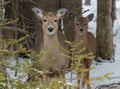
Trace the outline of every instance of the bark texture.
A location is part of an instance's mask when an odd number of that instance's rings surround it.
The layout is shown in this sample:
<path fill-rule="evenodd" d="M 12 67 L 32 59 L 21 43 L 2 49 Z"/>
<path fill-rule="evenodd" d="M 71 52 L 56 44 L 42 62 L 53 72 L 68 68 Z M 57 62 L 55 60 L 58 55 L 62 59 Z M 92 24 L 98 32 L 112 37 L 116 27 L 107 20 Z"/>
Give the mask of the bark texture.
<path fill-rule="evenodd" d="M 112 14 L 111 12 L 113 26 L 114 26 L 114 21 L 116 18 L 116 0 L 112 0 Z"/>
<path fill-rule="evenodd" d="M 98 5 L 97 20 L 97 57 L 99 56 L 104 59 L 111 59 L 112 57 L 113 42 L 112 29 L 113 31 L 112 27 L 112 23 L 111 12 L 112 12 L 111 10 L 112 4 L 112 0 L 98 0 Z"/>

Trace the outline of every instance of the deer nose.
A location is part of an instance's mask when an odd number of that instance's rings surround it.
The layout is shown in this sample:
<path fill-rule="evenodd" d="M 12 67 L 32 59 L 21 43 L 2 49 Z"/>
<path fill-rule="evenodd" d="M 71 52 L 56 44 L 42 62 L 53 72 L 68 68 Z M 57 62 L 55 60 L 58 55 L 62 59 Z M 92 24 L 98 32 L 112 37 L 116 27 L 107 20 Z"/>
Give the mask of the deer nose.
<path fill-rule="evenodd" d="M 52 32 L 53 30 L 52 26 L 51 28 L 50 26 L 48 29 L 49 32 Z"/>
<path fill-rule="evenodd" d="M 84 29 L 80 29 L 80 32 L 83 32 Z"/>

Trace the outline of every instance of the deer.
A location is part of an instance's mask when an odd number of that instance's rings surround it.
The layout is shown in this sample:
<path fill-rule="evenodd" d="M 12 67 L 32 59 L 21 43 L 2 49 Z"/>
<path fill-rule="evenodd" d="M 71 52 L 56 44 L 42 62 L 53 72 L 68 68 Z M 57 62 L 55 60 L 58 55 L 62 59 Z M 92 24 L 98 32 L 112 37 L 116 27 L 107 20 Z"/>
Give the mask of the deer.
<path fill-rule="evenodd" d="M 41 65 L 49 66 L 50 70 L 54 76 L 58 76 L 62 74 L 64 74 L 64 73 L 67 68 L 69 64 L 69 59 L 64 56 L 63 56 L 60 54 L 65 52 L 60 48 L 66 48 L 64 49 L 68 48 L 66 43 L 65 42 L 66 38 L 64 34 L 59 31 L 58 30 L 58 21 L 63 18 L 65 14 L 67 11 L 67 9 L 66 8 L 62 8 L 57 11 L 56 13 L 52 12 L 45 12 L 41 9 L 36 7 L 33 7 L 32 9 L 38 19 L 42 21 L 42 25 L 43 37 L 43 41 L 41 43 L 41 50 L 44 50 L 48 52 L 43 56 L 43 57 L 39 59 L 39 63 L 43 64 Z M 59 47 L 60 45 L 61 47 Z M 48 77 L 47 75 L 46 77 Z"/>
<path fill-rule="evenodd" d="M 75 27 L 74 32 L 75 30 L 75 37 L 73 42 L 76 44 L 81 41 L 82 41 L 80 45 L 77 47 L 75 51 L 80 50 L 84 48 L 86 49 L 84 51 L 80 53 L 80 55 L 84 54 L 93 53 L 93 55 L 95 55 L 96 49 L 96 39 L 92 33 L 90 32 L 88 32 L 88 23 L 93 19 L 94 15 L 95 14 L 89 14 L 89 15 L 85 17 L 79 16 L 75 18 L 74 19 L 74 23 Z M 86 81 L 89 80 L 89 70 L 86 72 L 85 73 L 85 74 L 82 80 L 82 87 L 83 89 L 86 84 L 87 88 L 87 89 L 91 89 L 91 88 L 90 84 L 87 84 Z M 83 60 L 83 64 L 82 62 L 84 68 L 88 69 L 90 69 L 91 63 L 92 65 L 92 60 L 88 59 L 89 58 L 84 58 Z M 80 89 L 80 81 L 79 79 L 77 80 L 78 84 L 78 89 Z M 78 74 L 81 72 L 76 73 Z"/>

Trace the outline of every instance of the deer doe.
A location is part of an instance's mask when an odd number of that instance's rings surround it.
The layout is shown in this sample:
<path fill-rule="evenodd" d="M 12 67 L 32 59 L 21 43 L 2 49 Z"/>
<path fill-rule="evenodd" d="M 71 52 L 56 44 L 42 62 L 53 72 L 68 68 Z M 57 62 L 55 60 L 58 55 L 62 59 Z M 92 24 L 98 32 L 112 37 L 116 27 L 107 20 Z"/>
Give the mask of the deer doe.
<path fill-rule="evenodd" d="M 44 50 L 48 52 L 38 61 L 41 63 L 46 66 L 49 66 L 50 69 L 53 74 L 54 75 L 58 76 L 64 72 L 69 64 L 69 59 L 60 54 L 65 52 L 59 48 L 61 47 L 57 46 L 59 45 L 64 48 L 67 48 L 67 46 L 64 41 L 66 40 L 65 36 L 60 32 L 58 30 L 58 22 L 65 14 L 67 10 L 68 9 L 63 8 L 59 9 L 56 13 L 50 12 L 45 13 L 44 11 L 36 7 L 33 7 L 32 9 L 36 15 L 38 19 L 40 19 L 42 22 L 43 39 L 43 41 L 41 43 L 41 50 Z"/>
<path fill-rule="evenodd" d="M 86 17 L 83 17 L 79 16 L 74 19 L 75 29 L 74 28 L 75 33 L 75 37 L 74 42 L 75 44 L 80 42 L 81 40 L 82 42 L 76 49 L 76 51 L 80 50 L 84 48 L 86 49 L 81 53 L 80 54 L 80 55 L 90 53 L 88 52 L 92 52 L 95 56 L 96 48 L 96 40 L 92 33 L 90 32 L 88 32 L 88 24 L 93 18 L 94 14 L 90 14 Z M 89 71 L 87 71 L 84 76 L 82 80 L 82 87 L 84 87 L 86 83 L 87 86 L 87 89 L 91 89 L 90 84 L 87 84 L 86 81 L 89 80 Z M 87 58 L 84 58 L 83 63 L 83 67 L 87 69 L 91 69 L 90 68 L 92 62 L 93 61 Z M 78 86 L 79 84 L 78 89 L 80 89 L 80 80 L 78 80 Z M 78 74 L 80 73 L 79 71 Z"/>

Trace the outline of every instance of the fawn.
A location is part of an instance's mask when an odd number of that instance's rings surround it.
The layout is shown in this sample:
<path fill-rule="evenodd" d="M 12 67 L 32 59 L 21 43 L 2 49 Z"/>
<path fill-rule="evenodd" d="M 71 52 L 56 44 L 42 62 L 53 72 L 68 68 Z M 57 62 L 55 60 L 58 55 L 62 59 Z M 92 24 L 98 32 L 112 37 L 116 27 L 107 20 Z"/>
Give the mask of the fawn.
<path fill-rule="evenodd" d="M 84 48 L 86 49 L 84 51 L 80 53 L 80 55 L 90 53 L 88 52 L 92 52 L 94 55 L 96 51 L 96 40 L 92 33 L 90 32 L 88 32 L 88 23 L 93 19 L 94 15 L 95 14 L 89 14 L 88 16 L 84 17 L 79 16 L 74 19 L 75 29 L 74 28 L 75 33 L 75 37 L 74 42 L 75 44 L 81 41 L 83 42 L 76 48 L 76 51 L 80 50 Z M 89 80 L 89 71 L 87 71 L 87 73 L 86 71 L 82 81 L 82 87 L 84 87 L 86 83 L 87 86 L 87 89 L 91 89 L 90 84 L 87 84 L 86 81 Z M 84 58 L 83 63 L 83 67 L 87 69 L 91 69 L 90 68 L 92 62 L 93 61 L 87 58 Z M 80 80 L 78 80 L 78 89 L 80 88 Z M 78 74 L 80 73 L 79 71 Z"/>

